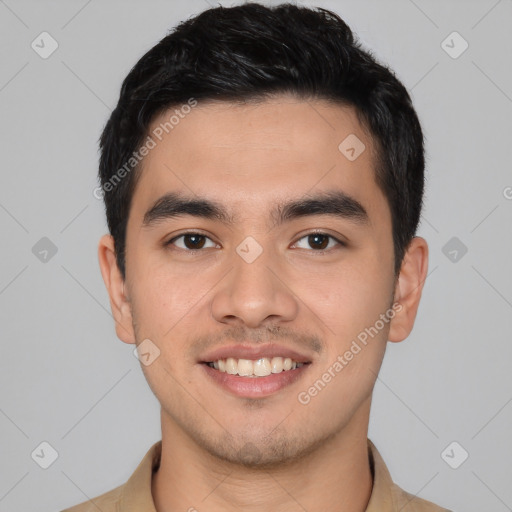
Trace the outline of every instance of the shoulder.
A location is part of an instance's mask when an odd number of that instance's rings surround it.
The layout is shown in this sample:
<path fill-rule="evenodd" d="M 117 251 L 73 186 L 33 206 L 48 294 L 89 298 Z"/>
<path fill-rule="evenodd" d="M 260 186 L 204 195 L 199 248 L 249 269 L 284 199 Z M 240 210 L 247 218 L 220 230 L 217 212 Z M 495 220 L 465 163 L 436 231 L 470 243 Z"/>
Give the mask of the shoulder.
<path fill-rule="evenodd" d="M 397 485 L 393 483 L 391 488 L 393 499 L 398 510 L 402 512 L 452 512 L 447 509 L 441 507 L 431 502 L 418 497 L 405 491 Z"/>
<path fill-rule="evenodd" d="M 98 512 L 99 509 L 102 512 L 118 512 L 118 508 L 124 485 L 122 485 L 103 494 L 67 509 L 60 512 Z"/>
<path fill-rule="evenodd" d="M 154 511 L 154 505 L 151 490 L 152 476 L 154 471 L 159 466 L 161 453 L 161 441 L 158 441 L 152 445 L 128 480 L 123 484 L 103 494 L 66 509 L 60 512 L 119 512 L 129 510 L 141 510 L 141 509 Z"/>
<path fill-rule="evenodd" d="M 373 476 L 373 488 L 369 503 L 368 502 L 367 512 L 378 512 L 384 510 L 388 511 L 413 512 L 452 512 L 447 509 L 441 507 L 431 502 L 418 497 L 404 490 L 393 482 L 391 475 L 381 455 L 375 445 L 368 438 L 369 458 Z"/>

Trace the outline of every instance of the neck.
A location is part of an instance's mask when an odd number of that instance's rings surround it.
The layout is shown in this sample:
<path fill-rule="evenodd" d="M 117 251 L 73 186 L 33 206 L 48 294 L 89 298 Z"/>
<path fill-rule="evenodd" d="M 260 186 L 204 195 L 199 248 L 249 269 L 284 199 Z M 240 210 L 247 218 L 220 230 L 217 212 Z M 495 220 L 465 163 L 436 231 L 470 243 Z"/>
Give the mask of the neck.
<path fill-rule="evenodd" d="M 248 468 L 218 459 L 198 445 L 168 417 L 162 416 L 162 453 L 160 467 L 153 477 L 152 490 L 157 512 L 194 511 L 224 512 L 239 511 L 262 512 L 270 510 L 277 512 L 318 512 L 328 510 L 363 512 L 370 498 L 372 487 L 372 476 L 368 457 L 367 434 L 369 405 L 364 411 L 359 411 L 360 418 L 353 417 L 350 424 L 299 460 L 269 469 Z"/>

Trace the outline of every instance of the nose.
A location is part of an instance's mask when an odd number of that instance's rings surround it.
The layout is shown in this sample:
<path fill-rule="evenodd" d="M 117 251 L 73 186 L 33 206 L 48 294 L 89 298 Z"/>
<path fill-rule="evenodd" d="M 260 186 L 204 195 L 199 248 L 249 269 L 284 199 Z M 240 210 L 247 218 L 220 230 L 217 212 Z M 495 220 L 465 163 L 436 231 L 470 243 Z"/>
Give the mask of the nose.
<path fill-rule="evenodd" d="M 233 254 L 232 263 L 234 268 L 229 272 L 216 289 L 217 291 L 212 300 L 211 311 L 216 321 L 234 326 L 244 325 L 251 328 L 256 328 L 272 324 L 292 321 L 297 316 L 299 305 L 297 299 L 279 274 L 279 264 L 269 249 L 264 251 L 253 261 L 244 258 L 237 253 Z"/>

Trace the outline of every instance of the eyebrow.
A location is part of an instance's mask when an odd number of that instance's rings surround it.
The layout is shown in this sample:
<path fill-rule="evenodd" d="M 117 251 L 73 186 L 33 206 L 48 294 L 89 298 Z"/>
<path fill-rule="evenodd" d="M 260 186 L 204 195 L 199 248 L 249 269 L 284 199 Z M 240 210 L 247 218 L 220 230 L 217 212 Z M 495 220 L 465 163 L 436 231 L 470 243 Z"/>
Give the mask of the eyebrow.
<path fill-rule="evenodd" d="M 269 213 L 274 225 L 279 225 L 285 222 L 304 217 L 320 215 L 329 215 L 361 225 L 369 225 L 369 215 L 361 203 L 344 192 L 336 190 L 324 192 L 279 204 Z M 186 196 L 171 191 L 161 197 L 146 211 L 142 223 L 143 227 L 151 227 L 159 222 L 185 215 L 220 221 L 228 225 L 235 225 L 236 219 L 219 203 L 208 199 Z"/>

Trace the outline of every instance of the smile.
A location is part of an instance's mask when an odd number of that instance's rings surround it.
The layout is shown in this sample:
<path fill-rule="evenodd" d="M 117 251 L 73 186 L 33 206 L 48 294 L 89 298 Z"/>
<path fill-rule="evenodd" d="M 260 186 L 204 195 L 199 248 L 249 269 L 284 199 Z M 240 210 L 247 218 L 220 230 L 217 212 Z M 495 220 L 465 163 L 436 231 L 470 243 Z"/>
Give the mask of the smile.
<path fill-rule="evenodd" d="M 206 363 L 209 367 L 224 373 L 246 377 L 265 377 L 273 374 L 277 374 L 288 371 L 294 370 L 303 366 L 308 363 L 297 362 L 290 358 L 277 356 L 270 358 L 265 357 L 254 360 L 230 357 Z"/>
<path fill-rule="evenodd" d="M 291 359 L 277 356 L 270 358 L 260 358 L 256 360 L 227 358 L 200 364 L 208 379 L 225 391 L 239 398 L 250 398 L 254 399 L 265 398 L 278 393 L 299 380 L 312 364 L 308 362 L 297 362 Z"/>

